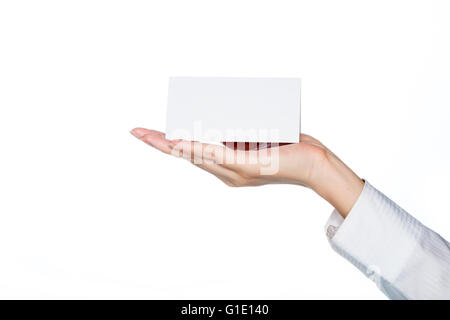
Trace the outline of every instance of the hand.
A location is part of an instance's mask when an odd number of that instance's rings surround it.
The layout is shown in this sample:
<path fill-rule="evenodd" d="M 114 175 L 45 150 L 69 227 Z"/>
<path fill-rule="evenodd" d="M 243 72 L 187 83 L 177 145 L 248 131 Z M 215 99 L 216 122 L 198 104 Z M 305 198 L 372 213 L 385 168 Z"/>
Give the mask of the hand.
<path fill-rule="evenodd" d="M 314 181 L 314 173 L 320 171 L 320 167 L 326 157 L 326 148 L 317 140 L 304 134 L 300 135 L 300 144 L 285 144 L 275 147 L 271 146 L 257 150 L 249 150 L 251 145 L 247 143 L 240 150 L 237 143 L 225 143 L 225 146 L 221 146 L 181 140 L 172 141 L 165 139 L 164 133 L 141 128 L 135 128 L 130 132 L 135 136 L 148 144 L 165 153 L 188 159 L 197 166 L 213 174 L 229 186 L 253 186 L 274 183 L 285 183 L 298 184 L 310 187 Z M 253 155 L 253 161 L 250 160 Z"/>
<path fill-rule="evenodd" d="M 285 183 L 301 185 L 311 188 L 328 201 L 345 217 L 353 205 L 362 190 L 363 182 L 341 161 L 321 143 L 312 137 L 304 134 L 300 134 L 300 142 L 295 144 L 286 144 L 263 146 L 259 145 L 255 148 L 250 144 L 225 143 L 225 146 L 216 145 L 180 140 L 167 140 L 164 133 L 142 128 L 135 128 L 131 132 L 134 136 L 153 147 L 165 153 L 184 158 L 190 161 L 195 165 L 213 174 L 229 186 L 254 186 L 277 183 Z"/>

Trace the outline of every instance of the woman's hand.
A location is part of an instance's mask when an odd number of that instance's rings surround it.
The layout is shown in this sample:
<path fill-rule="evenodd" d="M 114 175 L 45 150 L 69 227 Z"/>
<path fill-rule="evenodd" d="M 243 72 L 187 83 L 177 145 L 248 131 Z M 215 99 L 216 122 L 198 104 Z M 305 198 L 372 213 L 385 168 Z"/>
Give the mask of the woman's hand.
<path fill-rule="evenodd" d="M 254 186 L 277 183 L 285 183 L 301 185 L 311 188 L 328 201 L 345 217 L 362 191 L 363 183 L 349 168 L 316 139 L 304 134 L 300 134 L 300 142 L 296 144 L 269 145 L 265 144 L 224 143 L 224 146 L 180 140 L 167 140 L 164 133 L 142 128 L 135 128 L 130 132 L 136 137 L 144 142 L 165 153 L 184 158 L 190 161 L 195 165 L 213 174 L 229 186 Z"/>
<path fill-rule="evenodd" d="M 320 142 L 309 136 L 305 135 L 300 136 L 300 144 L 286 144 L 279 146 L 266 146 L 262 149 L 259 144 L 259 150 L 251 150 L 251 144 L 224 143 L 225 146 L 214 145 L 180 140 L 172 141 L 165 139 L 164 133 L 141 128 L 135 128 L 130 132 L 144 142 L 167 154 L 185 158 L 201 168 L 213 174 L 229 186 L 253 186 L 274 183 L 285 183 L 298 184 L 311 187 L 315 179 L 314 174 L 319 171 L 326 157 L 327 150 Z"/>

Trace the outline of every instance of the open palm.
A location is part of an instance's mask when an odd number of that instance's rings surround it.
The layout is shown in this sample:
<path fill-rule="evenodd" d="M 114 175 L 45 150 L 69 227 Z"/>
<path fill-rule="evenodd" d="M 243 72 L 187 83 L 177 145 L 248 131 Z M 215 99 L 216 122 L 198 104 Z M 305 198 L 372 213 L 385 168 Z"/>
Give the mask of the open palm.
<path fill-rule="evenodd" d="M 226 143 L 222 146 L 182 140 L 167 140 L 164 133 L 143 128 L 135 128 L 130 132 L 136 137 L 151 146 L 165 153 L 184 158 L 190 161 L 195 165 L 213 174 L 229 186 L 254 186 L 275 183 L 284 183 L 297 184 L 310 187 L 315 178 L 315 172 L 319 171 L 329 152 L 319 141 L 310 136 L 304 134 L 300 134 L 300 142 L 295 144 L 285 144 L 275 145 L 259 144 L 254 149 L 248 144 Z"/>

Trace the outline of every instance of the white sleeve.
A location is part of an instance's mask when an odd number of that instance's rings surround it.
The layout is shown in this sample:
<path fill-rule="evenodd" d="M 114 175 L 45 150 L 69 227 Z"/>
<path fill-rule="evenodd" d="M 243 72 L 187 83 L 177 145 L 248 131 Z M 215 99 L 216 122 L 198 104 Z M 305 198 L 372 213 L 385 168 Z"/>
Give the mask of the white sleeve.
<path fill-rule="evenodd" d="M 415 219 L 383 194 L 366 182 L 363 191 L 345 220 L 341 216 L 335 209 L 325 226 L 328 239 L 333 249 L 356 266 L 368 277 L 373 280 L 382 291 L 391 299 L 450 299 L 450 243 Z"/>

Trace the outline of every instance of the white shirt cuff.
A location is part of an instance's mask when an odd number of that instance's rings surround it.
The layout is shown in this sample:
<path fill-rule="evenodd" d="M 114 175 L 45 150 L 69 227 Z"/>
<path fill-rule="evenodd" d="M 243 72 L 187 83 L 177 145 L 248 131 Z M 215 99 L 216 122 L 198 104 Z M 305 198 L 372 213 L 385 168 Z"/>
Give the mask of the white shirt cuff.
<path fill-rule="evenodd" d="M 450 282 L 444 283 L 450 279 L 450 257 L 448 243 L 437 234 L 424 226 L 383 194 L 366 182 L 363 191 L 345 220 L 335 209 L 325 225 L 326 234 L 333 249 L 356 266 L 368 277 L 389 297 L 393 299 L 428 299 L 450 297 Z"/>

